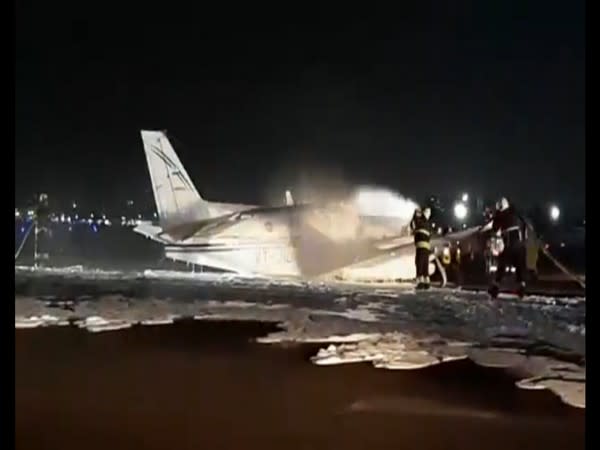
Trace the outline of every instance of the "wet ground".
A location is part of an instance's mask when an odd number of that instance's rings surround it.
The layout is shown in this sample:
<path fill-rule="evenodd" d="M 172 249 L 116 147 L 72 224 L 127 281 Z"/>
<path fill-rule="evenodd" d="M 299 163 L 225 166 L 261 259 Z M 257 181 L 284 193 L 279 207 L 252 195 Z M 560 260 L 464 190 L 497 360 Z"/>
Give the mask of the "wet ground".
<path fill-rule="evenodd" d="M 134 327 L 127 330 L 95 334 L 67 326 L 16 331 L 16 449 L 69 449 L 144 448 L 151 449 L 246 448 L 443 449 L 478 449 L 534 448 L 546 449 L 583 448 L 585 411 L 569 407 L 548 391 L 525 391 L 514 388 L 514 380 L 503 371 L 481 368 L 466 360 L 415 371 L 384 371 L 366 364 L 320 367 L 307 362 L 319 346 L 269 346 L 252 343 L 250 338 L 267 334 L 274 327 L 250 322 L 225 323 L 196 321 L 167 326 Z"/>
<path fill-rule="evenodd" d="M 378 289 L 371 286 L 325 285 L 318 283 L 281 282 L 224 275 L 150 271 L 99 271 L 79 268 L 75 270 L 16 270 L 15 275 L 15 328 L 62 326 L 72 323 L 91 332 L 121 329 L 149 322 L 167 324 L 179 319 L 260 321 L 279 325 L 282 331 L 265 336 L 263 342 L 319 342 L 325 346 L 313 360 L 316 365 L 355 361 L 370 361 L 376 367 L 389 370 L 422 368 L 449 361 L 467 358 L 483 366 L 509 369 L 519 376 L 518 387 L 525 389 L 548 389 L 574 407 L 585 408 L 585 298 L 528 297 L 524 300 L 502 296 L 492 303 L 485 294 L 450 290 L 436 290 L 417 292 L 409 285 Z M 341 339 L 351 344 L 330 348 L 329 343 Z"/>

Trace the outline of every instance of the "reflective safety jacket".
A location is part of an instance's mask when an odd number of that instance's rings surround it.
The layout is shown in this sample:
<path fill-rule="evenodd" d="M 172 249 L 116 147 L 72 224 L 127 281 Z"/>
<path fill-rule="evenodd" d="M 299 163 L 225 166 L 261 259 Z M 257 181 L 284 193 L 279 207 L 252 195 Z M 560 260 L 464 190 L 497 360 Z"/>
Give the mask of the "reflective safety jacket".
<path fill-rule="evenodd" d="M 496 212 L 493 219 L 492 228 L 493 232 L 500 232 L 506 246 L 510 243 L 506 241 L 514 241 L 515 239 L 519 242 L 523 241 L 527 238 L 526 226 L 525 224 L 512 206 L 506 209 Z"/>
<path fill-rule="evenodd" d="M 411 221 L 410 226 L 412 233 L 414 237 L 414 241 L 416 248 L 422 248 L 430 250 L 430 240 L 431 230 L 430 223 L 420 210 L 416 210 Z"/>

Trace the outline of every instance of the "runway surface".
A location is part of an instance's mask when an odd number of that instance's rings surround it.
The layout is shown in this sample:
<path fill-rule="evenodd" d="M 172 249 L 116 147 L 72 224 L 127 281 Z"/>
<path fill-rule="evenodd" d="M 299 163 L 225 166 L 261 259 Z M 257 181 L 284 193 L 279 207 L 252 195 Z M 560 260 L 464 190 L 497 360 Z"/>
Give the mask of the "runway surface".
<path fill-rule="evenodd" d="M 514 388 L 515 379 L 500 370 L 482 368 L 465 359 L 416 371 L 375 370 L 369 363 L 323 367 L 308 363 L 321 345 L 261 345 L 251 339 L 276 331 L 274 326 L 252 322 L 186 321 L 170 326 L 138 326 L 114 332 L 92 333 L 73 327 L 56 327 L 16 330 L 16 440 L 18 449 L 95 449 L 118 448 L 175 449 L 221 448 L 356 449 L 404 448 L 433 449 L 474 449 L 538 448 L 543 449 L 584 448 L 584 410 L 568 407 L 548 391 L 527 391 Z"/>
<path fill-rule="evenodd" d="M 467 358 L 483 366 L 509 369 L 518 376 L 516 384 L 521 389 L 548 389 L 570 405 L 585 409 L 585 298 L 528 297 L 524 302 L 508 296 L 492 303 L 485 294 L 450 290 L 418 292 L 406 285 L 379 289 L 372 286 L 328 285 L 316 283 L 282 282 L 209 274 L 192 275 L 179 272 L 132 272 L 80 270 L 62 270 L 30 271 L 19 269 L 15 275 L 15 328 L 30 328 L 73 324 L 90 332 L 116 332 L 135 325 L 168 324 L 180 319 L 260 321 L 279 325 L 280 330 L 261 337 L 259 342 L 277 345 L 289 342 L 311 342 L 324 344 L 310 359 L 314 364 L 325 365 L 368 361 L 377 368 L 391 370 L 419 369 L 442 363 Z"/>

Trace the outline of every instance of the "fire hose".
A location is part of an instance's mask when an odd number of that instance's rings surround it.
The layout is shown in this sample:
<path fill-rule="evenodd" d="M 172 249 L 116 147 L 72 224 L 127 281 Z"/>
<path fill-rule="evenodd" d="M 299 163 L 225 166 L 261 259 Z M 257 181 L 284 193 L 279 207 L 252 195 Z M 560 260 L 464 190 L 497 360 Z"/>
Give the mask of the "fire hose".
<path fill-rule="evenodd" d="M 585 282 L 579 277 L 573 273 L 557 260 L 549 251 L 542 241 L 541 243 L 541 248 L 544 255 L 552 262 L 564 273 L 569 277 L 579 284 L 585 290 Z"/>
<path fill-rule="evenodd" d="M 539 240 L 540 247 L 544 255 L 561 271 L 578 284 L 585 290 L 585 281 L 580 278 L 561 263 L 549 252 L 548 247 L 545 242 Z M 529 221 L 525 220 L 521 217 L 521 219 L 526 226 L 526 228 L 530 231 L 535 235 L 535 231 L 533 227 Z"/>
<path fill-rule="evenodd" d="M 580 278 L 561 263 L 549 252 L 548 247 L 544 242 L 538 239 L 542 253 L 561 271 L 578 284 L 585 290 L 585 281 Z M 532 225 L 527 221 L 521 218 L 522 222 L 527 226 L 525 227 L 535 235 L 535 231 Z"/>

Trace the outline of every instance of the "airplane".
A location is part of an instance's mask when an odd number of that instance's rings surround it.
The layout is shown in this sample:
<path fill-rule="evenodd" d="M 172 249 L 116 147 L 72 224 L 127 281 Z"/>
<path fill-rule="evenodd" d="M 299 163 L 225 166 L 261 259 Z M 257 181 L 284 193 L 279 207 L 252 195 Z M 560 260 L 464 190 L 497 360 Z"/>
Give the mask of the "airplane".
<path fill-rule="evenodd" d="M 158 224 L 142 221 L 134 228 L 135 232 L 163 245 L 166 258 L 173 260 L 249 276 L 280 278 L 363 281 L 384 281 L 413 280 L 415 276 L 415 250 L 409 224 L 412 216 L 384 216 L 361 213 L 351 201 L 342 201 L 319 203 L 295 203 L 290 190 L 285 192 L 285 206 L 265 206 L 207 201 L 200 195 L 164 132 L 142 130 L 141 135 L 158 215 Z M 446 244 L 467 235 L 470 229 L 456 235 L 432 238 L 432 247 L 441 248 Z M 446 279 L 443 267 L 434 253 L 431 258 L 430 275 L 437 271 Z"/>

